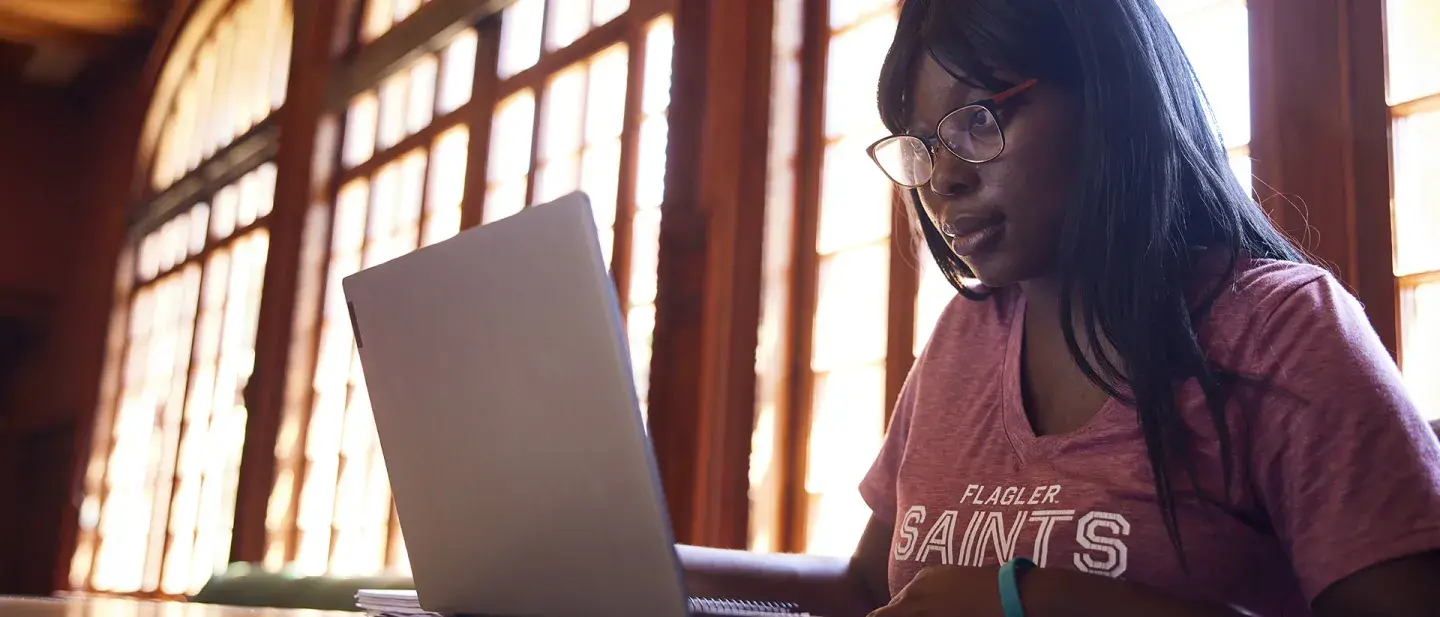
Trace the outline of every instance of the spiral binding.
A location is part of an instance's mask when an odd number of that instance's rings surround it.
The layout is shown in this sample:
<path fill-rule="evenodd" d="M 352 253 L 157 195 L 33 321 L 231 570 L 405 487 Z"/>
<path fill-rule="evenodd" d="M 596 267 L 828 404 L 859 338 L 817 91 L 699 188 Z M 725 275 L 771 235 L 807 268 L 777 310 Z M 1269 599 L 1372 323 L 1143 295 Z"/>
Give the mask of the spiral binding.
<path fill-rule="evenodd" d="M 798 606 L 787 603 L 759 602 L 712 598 L 690 598 L 689 603 L 690 613 L 714 617 L 751 617 L 758 616 L 763 617 L 775 615 L 797 615 Z"/>

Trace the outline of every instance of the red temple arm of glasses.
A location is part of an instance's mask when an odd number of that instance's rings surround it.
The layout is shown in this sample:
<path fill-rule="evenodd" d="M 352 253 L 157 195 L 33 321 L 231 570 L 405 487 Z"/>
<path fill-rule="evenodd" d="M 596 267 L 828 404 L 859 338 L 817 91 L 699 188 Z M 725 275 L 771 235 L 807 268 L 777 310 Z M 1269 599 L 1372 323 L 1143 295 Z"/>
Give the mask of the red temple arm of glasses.
<path fill-rule="evenodd" d="M 994 96 L 992 99 L 996 104 L 1002 104 L 1008 99 L 1017 95 L 1032 87 L 1038 83 L 1038 79 L 1031 78 L 1009 89 Z"/>

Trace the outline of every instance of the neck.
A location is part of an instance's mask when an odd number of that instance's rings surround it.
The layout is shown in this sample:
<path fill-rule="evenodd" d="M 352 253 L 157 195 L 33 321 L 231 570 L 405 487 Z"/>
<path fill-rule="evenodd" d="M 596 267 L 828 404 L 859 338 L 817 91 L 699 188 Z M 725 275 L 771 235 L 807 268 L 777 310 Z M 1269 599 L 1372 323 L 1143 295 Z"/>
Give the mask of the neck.
<path fill-rule="evenodd" d="M 1026 297 L 1026 322 L 1054 325 L 1058 330 L 1062 289 L 1058 277 L 1044 277 L 1030 280 L 1019 283 Z"/>
<path fill-rule="evenodd" d="M 1041 337 L 1063 347 L 1063 337 L 1061 325 L 1061 298 L 1064 289 L 1057 276 L 1034 279 L 1020 283 L 1026 298 L 1024 325 L 1027 336 Z M 1077 342 L 1093 366 L 1097 366 L 1095 353 L 1083 325 L 1083 319 L 1078 299 L 1073 296 L 1070 319 Z M 1102 335 L 1100 342 L 1106 357 L 1120 367 L 1120 356 Z"/>

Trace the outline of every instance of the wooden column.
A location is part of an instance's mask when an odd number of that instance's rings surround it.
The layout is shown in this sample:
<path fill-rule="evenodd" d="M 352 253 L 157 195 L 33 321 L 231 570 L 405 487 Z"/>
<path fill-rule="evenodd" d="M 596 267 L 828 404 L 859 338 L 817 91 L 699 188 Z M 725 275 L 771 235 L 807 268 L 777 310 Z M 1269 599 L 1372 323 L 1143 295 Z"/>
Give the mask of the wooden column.
<path fill-rule="evenodd" d="M 676 40 L 666 184 L 660 242 L 659 283 L 650 393 L 650 430 L 678 542 L 737 548 L 746 546 L 748 519 L 748 455 L 754 416 L 754 358 L 759 310 L 768 122 L 772 8 L 768 0 L 677 0 L 675 18 Z"/>
<path fill-rule="evenodd" d="M 1360 298 L 1383 342 L 1394 354 L 1398 339 L 1396 288 L 1391 261 L 1392 253 L 1388 140 L 1389 122 L 1384 96 L 1383 6 L 1378 0 L 1249 0 L 1253 133 L 1251 149 L 1260 198 L 1275 220 L 1321 264 L 1331 269 Z"/>
<path fill-rule="evenodd" d="M 267 506 L 276 474 L 275 446 L 284 404 L 292 327 L 294 322 L 303 235 L 308 206 L 319 193 L 313 183 L 316 142 L 324 106 L 326 83 L 331 64 L 337 5 L 336 0 L 313 0 L 293 3 L 294 17 L 293 52 L 285 103 L 279 114 L 280 147 L 276 156 L 277 177 L 263 292 L 258 320 L 254 370 L 246 391 L 248 417 L 237 492 L 231 561 L 258 561 L 264 558 Z"/>

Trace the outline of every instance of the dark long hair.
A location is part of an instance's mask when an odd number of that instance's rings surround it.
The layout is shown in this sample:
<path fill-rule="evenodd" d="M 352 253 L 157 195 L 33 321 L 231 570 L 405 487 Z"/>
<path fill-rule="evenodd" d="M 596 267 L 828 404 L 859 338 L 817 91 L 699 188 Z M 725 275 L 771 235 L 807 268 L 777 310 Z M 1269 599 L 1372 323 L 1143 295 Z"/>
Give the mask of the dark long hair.
<path fill-rule="evenodd" d="M 1096 386 L 1137 409 L 1166 532 L 1184 564 L 1184 550 L 1176 518 L 1174 469 L 1183 470 L 1198 493 L 1191 453 L 1193 436 L 1181 416 L 1175 397 L 1180 384 L 1195 379 L 1204 395 L 1219 442 L 1226 494 L 1230 489 L 1235 451 L 1225 412 L 1236 379 L 1207 360 L 1196 330 L 1242 256 L 1304 262 L 1303 254 L 1277 230 L 1231 172 L 1225 148 L 1209 122 L 1208 110 L 1193 70 L 1167 21 L 1152 0 L 906 0 L 901 10 L 897 32 L 881 73 L 878 110 L 891 131 L 903 132 L 916 61 L 928 53 L 975 85 L 997 93 L 1013 85 L 996 74 L 1013 74 L 1057 84 L 1072 94 L 1080 108 L 1078 197 L 1065 214 L 1057 265 L 1062 290 L 1061 325 L 1072 360 Z M 974 273 L 954 255 L 911 191 L 910 200 L 922 234 L 940 268 L 963 295 L 975 301 L 986 297 L 960 282 Z M 1223 277 L 1200 277 L 1197 246 L 1220 252 L 1226 259 Z M 1212 280 L 1197 299 L 1186 286 Z M 1084 330 L 1084 349 L 1076 336 L 1077 324 Z"/>

